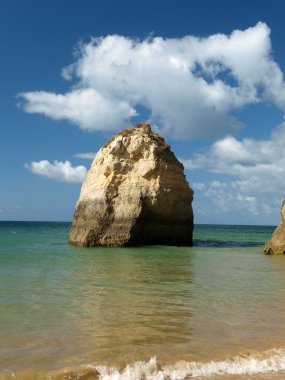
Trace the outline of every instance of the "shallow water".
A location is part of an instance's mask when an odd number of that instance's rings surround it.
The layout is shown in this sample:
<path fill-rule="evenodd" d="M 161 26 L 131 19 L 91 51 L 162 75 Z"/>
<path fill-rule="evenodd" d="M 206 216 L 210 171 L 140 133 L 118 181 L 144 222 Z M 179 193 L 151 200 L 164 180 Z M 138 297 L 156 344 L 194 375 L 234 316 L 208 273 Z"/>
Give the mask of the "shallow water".
<path fill-rule="evenodd" d="M 45 378 L 56 379 L 171 379 L 202 378 L 264 379 L 285 378 L 285 262 L 283 257 L 269 257 L 262 254 L 262 244 L 272 234 L 273 227 L 217 226 L 195 226 L 194 247 L 189 248 L 174 247 L 106 248 L 80 248 L 67 245 L 69 223 L 1 223 L 0 229 L 0 378 L 39 379 Z"/>

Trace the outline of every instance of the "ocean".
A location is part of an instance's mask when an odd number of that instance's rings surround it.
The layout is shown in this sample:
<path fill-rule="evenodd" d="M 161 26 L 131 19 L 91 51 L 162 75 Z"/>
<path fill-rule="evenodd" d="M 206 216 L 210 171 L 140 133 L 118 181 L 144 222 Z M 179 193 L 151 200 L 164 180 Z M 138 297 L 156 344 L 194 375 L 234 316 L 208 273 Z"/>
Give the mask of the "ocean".
<path fill-rule="evenodd" d="M 255 226 L 195 225 L 193 247 L 173 247 L 153 246 L 133 248 L 79 248 L 68 244 L 70 223 L 20 222 L 0 222 L 0 379 L 47 379 L 51 380 L 70 379 L 130 380 L 235 379 L 285 379 L 285 258 L 263 255 L 263 243 L 270 237 L 275 227 Z"/>

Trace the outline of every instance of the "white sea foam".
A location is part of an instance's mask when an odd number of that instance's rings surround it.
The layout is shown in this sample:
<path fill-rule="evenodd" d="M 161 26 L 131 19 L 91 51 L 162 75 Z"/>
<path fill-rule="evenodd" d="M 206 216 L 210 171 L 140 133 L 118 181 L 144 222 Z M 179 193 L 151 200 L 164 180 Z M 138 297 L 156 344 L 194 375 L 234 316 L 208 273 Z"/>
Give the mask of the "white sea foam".
<path fill-rule="evenodd" d="M 164 380 L 168 379 L 173 380 L 182 380 L 188 378 L 202 377 L 207 377 L 219 375 L 249 375 L 261 373 L 272 372 L 285 371 L 285 349 L 274 349 L 262 353 L 254 354 L 250 354 L 246 356 L 237 356 L 223 361 L 197 362 L 192 362 L 180 361 L 172 365 L 158 366 L 157 361 L 155 357 L 151 358 L 149 362 L 144 362 L 140 361 L 129 364 L 121 371 L 115 368 L 111 368 L 104 366 L 97 366 L 94 368 L 99 374 L 99 380 Z"/>

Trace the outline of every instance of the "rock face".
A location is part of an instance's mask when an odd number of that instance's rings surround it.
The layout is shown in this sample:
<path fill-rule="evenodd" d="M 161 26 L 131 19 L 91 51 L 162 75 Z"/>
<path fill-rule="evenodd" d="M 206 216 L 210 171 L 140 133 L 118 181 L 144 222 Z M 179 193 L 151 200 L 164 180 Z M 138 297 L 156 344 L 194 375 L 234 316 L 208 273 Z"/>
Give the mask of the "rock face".
<path fill-rule="evenodd" d="M 139 124 L 133 128 L 127 129 L 117 134 L 106 144 L 97 153 L 86 179 L 82 186 L 79 200 L 76 207 L 70 234 L 70 243 L 82 246 L 128 246 L 153 244 L 192 246 L 193 218 L 192 204 L 193 192 L 185 178 L 183 165 L 177 160 L 170 148 L 158 134 L 153 133 L 148 124 Z"/>
<path fill-rule="evenodd" d="M 281 215 L 282 219 L 280 223 L 273 233 L 271 239 L 265 243 L 264 252 L 266 254 L 274 254 L 278 255 L 285 254 L 285 198 L 284 198 L 281 209 Z"/>

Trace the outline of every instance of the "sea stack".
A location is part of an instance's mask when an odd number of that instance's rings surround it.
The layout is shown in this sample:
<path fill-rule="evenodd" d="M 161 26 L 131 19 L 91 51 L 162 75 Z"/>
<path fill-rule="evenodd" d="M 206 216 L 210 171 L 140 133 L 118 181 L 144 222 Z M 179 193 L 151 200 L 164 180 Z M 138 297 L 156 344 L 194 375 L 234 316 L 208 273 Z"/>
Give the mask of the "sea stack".
<path fill-rule="evenodd" d="M 184 167 L 177 159 L 162 137 L 152 131 L 149 124 L 143 123 L 118 133 L 107 143 L 97 153 L 81 189 L 81 194 L 76 206 L 70 234 L 70 243 L 81 246 L 99 246 L 114 247 L 144 245 L 167 245 L 192 246 L 193 218 L 192 204 L 193 192 L 184 176 Z"/>
<path fill-rule="evenodd" d="M 281 212 L 281 221 L 277 228 L 275 230 L 272 235 L 271 240 L 269 240 L 265 243 L 264 252 L 264 253 L 269 255 L 270 254 L 281 255 L 285 254 L 285 198 L 284 198 L 282 203 Z"/>

